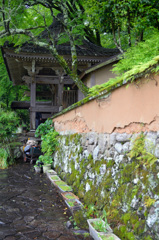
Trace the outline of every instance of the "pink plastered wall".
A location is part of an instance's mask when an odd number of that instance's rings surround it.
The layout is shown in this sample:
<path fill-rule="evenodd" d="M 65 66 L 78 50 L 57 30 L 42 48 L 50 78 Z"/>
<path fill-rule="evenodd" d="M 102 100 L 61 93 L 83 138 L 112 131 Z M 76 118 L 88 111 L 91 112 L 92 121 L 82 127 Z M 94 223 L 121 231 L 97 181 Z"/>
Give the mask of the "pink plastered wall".
<path fill-rule="evenodd" d="M 142 131 L 159 131 L 159 75 L 156 76 L 152 76 L 146 79 L 145 78 L 141 79 L 129 84 L 128 86 L 124 85 L 116 89 L 111 93 L 109 97 L 100 99 L 95 99 L 62 115 L 55 118 L 53 120 L 56 130 L 60 132 L 63 131 L 71 131 L 79 133 L 91 132 L 104 133 L 120 132 L 121 133 L 125 132 L 130 133 Z"/>

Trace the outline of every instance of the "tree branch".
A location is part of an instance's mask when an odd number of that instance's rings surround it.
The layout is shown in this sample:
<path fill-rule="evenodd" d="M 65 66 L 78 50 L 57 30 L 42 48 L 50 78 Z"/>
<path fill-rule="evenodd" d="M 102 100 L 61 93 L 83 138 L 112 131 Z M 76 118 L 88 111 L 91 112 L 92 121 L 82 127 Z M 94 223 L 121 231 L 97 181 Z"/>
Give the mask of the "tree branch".
<path fill-rule="evenodd" d="M 121 44 L 118 44 L 115 34 L 115 31 L 113 21 L 112 23 L 112 31 L 114 42 L 117 48 L 118 48 L 121 53 L 123 53 L 123 51 L 121 47 Z"/>

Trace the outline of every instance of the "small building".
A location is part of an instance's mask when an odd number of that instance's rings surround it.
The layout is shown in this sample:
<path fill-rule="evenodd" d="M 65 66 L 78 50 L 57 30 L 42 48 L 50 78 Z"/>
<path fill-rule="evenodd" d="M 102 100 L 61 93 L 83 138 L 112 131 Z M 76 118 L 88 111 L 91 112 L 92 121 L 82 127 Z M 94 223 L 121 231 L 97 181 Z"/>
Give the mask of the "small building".
<path fill-rule="evenodd" d="M 67 75 L 59 64 L 49 51 L 48 49 L 35 45 L 35 44 L 26 42 L 26 43 L 22 45 L 19 52 L 17 52 L 14 46 L 6 43 L 2 48 L 2 52 L 4 60 L 10 79 L 14 85 L 28 85 L 30 92 L 28 93 L 30 97 L 30 102 L 12 102 L 12 108 L 17 109 L 19 108 L 24 109 L 29 109 L 30 113 L 30 129 L 35 131 L 35 122 L 36 112 L 42 112 L 42 118 L 45 119 L 52 115 L 53 115 L 83 98 L 82 93 L 77 88 L 71 78 Z M 117 49 L 106 49 L 92 43 L 84 39 L 82 45 L 77 45 L 76 47 L 78 58 L 78 71 L 80 75 L 85 69 L 107 60 L 113 56 L 114 56 L 120 53 Z M 69 43 L 65 43 L 56 46 L 58 52 L 67 62 L 71 67 L 71 52 Z M 56 37 L 62 30 L 62 26 L 59 21 L 55 20 L 49 29 Z M 39 36 L 39 38 L 49 40 L 47 30 L 44 30 Z"/>
<path fill-rule="evenodd" d="M 99 85 L 107 82 L 112 78 L 116 77 L 116 74 L 112 72 L 113 65 L 116 64 L 121 57 L 121 54 L 117 54 L 119 55 L 116 55 L 107 59 L 104 61 L 94 65 L 85 70 L 80 74 L 80 78 L 84 83 L 86 86 L 90 88 L 96 85 Z"/>

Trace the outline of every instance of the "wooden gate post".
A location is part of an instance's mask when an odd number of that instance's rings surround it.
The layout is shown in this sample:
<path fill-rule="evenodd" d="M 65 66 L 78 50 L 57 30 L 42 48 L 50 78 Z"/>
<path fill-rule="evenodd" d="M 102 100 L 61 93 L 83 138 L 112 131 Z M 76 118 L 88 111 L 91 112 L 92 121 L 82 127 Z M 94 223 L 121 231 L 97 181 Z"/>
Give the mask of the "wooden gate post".
<path fill-rule="evenodd" d="M 36 129 L 35 124 L 36 118 L 36 114 L 35 110 L 32 109 L 35 109 L 36 105 L 36 89 L 35 74 L 35 60 L 33 60 L 32 63 L 32 74 L 31 89 L 31 93 L 30 108 L 30 130 L 34 130 Z"/>

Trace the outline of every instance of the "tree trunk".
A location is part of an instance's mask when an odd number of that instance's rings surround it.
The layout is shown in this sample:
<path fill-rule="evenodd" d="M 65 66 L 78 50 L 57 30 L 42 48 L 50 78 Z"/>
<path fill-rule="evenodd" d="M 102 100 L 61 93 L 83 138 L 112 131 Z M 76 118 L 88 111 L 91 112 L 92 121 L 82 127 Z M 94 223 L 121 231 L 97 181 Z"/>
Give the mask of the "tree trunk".
<path fill-rule="evenodd" d="M 113 39 L 116 46 L 118 48 L 121 53 L 123 53 L 123 51 L 121 47 L 120 38 L 120 30 L 118 26 L 118 30 L 119 42 L 119 44 L 118 44 L 115 34 L 114 26 L 112 22 L 112 29 Z"/>
<path fill-rule="evenodd" d="M 128 8 L 128 44 L 130 48 L 131 44 L 131 32 L 130 23 L 131 25 L 130 16 L 130 11 Z"/>

